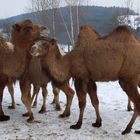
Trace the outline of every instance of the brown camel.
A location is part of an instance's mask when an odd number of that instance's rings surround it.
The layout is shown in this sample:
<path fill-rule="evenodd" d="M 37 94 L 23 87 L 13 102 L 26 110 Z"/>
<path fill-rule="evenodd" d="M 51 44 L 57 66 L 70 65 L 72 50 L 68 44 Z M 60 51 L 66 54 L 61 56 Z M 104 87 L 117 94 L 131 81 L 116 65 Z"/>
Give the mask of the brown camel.
<path fill-rule="evenodd" d="M 95 40 L 99 38 L 101 38 L 101 37 L 96 31 L 95 29 L 94 31 L 94 28 L 88 25 L 84 25 L 86 26 L 82 26 L 80 29 L 80 31 L 78 37 L 79 41 L 78 39 L 78 43 L 81 43 L 76 45 L 78 47 L 86 47 L 86 46 L 90 47 L 94 47 L 94 45 L 90 44 L 90 46 L 88 42 L 91 40 Z M 134 110 L 132 108 L 130 99 L 128 98 L 127 110 L 130 111 Z M 140 41 L 138 38 L 137 40 L 140 42 Z M 81 41 L 84 40 L 86 41 Z M 139 86 L 140 88 L 140 83 Z"/>
<path fill-rule="evenodd" d="M 34 87 L 32 98 L 33 107 L 36 107 L 37 103 L 37 99 L 40 88 L 41 86 L 42 90 L 43 102 L 40 112 L 39 110 L 39 113 L 43 113 L 46 112 L 46 99 L 48 92 L 47 94 L 47 89 L 46 89 L 48 82 L 50 82 L 51 79 L 50 78 L 46 73 L 42 71 L 40 61 L 41 60 L 35 57 L 34 56 L 31 60 L 29 68 L 29 72 L 28 76 L 30 80 L 30 83 L 33 84 L 33 89 Z M 54 97 L 55 102 L 54 102 L 56 105 L 56 110 L 60 110 L 61 109 L 59 101 L 59 90 L 56 86 L 52 85 Z M 35 100 L 33 104 L 33 102 L 35 96 Z"/>
<path fill-rule="evenodd" d="M 30 20 L 23 20 L 13 25 L 12 33 L 11 36 L 11 40 L 14 45 L 14 51 L 10 52 L 5 51 L 6 49 L 3 51 L 1 48 L 0 53 L 0 121 L 5 121 L 10 119 L 10 117 L 4 114 L 2 107 L 3 91 L 8 81 L 8 77 L 12 77 L 17 78 L 20 80 L 20 84 L 22 84 L 22 88 L 21 89 L 23 94 L 22 95 L 22 99 L 25 104 L 30 104 L 30 99 L 26 97 L 29 95 L 25 91 L 25 95 L 23 91 L 24 87 L 26 87 L 27 84 L 24 79 L 25 79 L 26 71 L 28 69 L 28 65 L 30 61 L 30 59 L 29 52 L 28 52 L 33 41 L 39 37 L 40 33 L 44 27 L 42 26 L 37 25 L 33 24 Z M 32 118 L 32 114 L 30 114 L 30 118 Z"/>
<path fill-rule="evenodd" d="M 40 56 L 42 64 L 43 69 L 45 69 L 50 72 L 54 79 L 60 82 L 65 81 L 71 77 L 75 77 L 75 87 L 78 97 L 80 110 L 79 119 L 76 125 L 72 125 L 71 128 L 75 129 L 79 129 L 82 125 L 83 115 L 86 103 L 86 93 L 88 89 L 87 85 L 90 80 L 95 82 L 96 81 L 112 81 L 119 80 L 120 85 L 124 91 L 125 91 L 129 98 L 133 101 L 135 106 L 133 115 L 131 120 L 124 131 L 123 130 L 122 134 L 130 133 L 132 126 L 140 112 L 140 96 L 137 90 L 137 87 L 140 76 L 140 45 L 133 35 L 130 32 L 126 26 L 119 26 L 111 33 L 107 37 L 100 38 L 94 41 L 91 39 L 88 43 L 89 46 L 94 45 L 94 47 L 88 47 L 88 46 L 84 47 L 77 47 L 63 57 L 59 54 L 57 43 L 55 39 L 46 38 L 46 43 L 43 39 L 42 44 L 38 45 L 38 42 L 33 46 L 31 50 L 31 54 L 35 56 Z M 95 102 L 97 102 L 92 93 L 91 97 L 92 103 L 98 106 Z M 100 116 L 98 116 L 96 123 L 100 124 L 101 122 Z M 77 45 L 82 44 L 78 42 L 81 39 L 78 38 Z M 136 131 L 136 133 L 140 133 L 140 131 Z M 89 87 L 93 87 L 90 84 Z M 90 89 L 91 92 L 94 89 Z M 94 108 L 98 110 L 98 107 Z M 86 40 L 81 40 L 83 42 Z"/>
<path fill-rule="evenodd" d="M 34 120 L 34 118 L 33 114 L 31 110 L 31 97 L 29 93 L 30 93 L 30 88 L 31 90 L 30 83 L 32 82 L 31 79 L 30 74 L 33 74 L 30 71 L 32 59 L 31 56 L 28 51 L 30 48 L 33 40 L 35 40 L 40 37 L 44 28 L 45 27 L 35 26 L 31 21 L 27 21 L 25 25 L 25 22 L 21 21 L 21 22 L 16 23 L 13 28 L 12 35 L 12 43 L 16 46 L 22 46 L 22 52 L 26 47 L 26 54 L 25 52 L 28 62 L 27 61 L 25 69 L 24 73 L 20 79 L 20 86 L 22 94 L 22 100 L 28 112 L 22 115 L 25 116 L 29 116 L 29 119 L 26 121 L 30 122 Z M 67 103 L 64 112 L 59 116 L 64 117 L 71 115 L 70 114 L 70 109 L 72 100 L 74 93 L 74 91 L 68 86 L 67 82 L 62 83 L 64 84 L 58 85 L 57 82 L 53 82 L 53 85 L 55 85 L 59 88 L 65 93 L 67 98 Z M 41 27 L 41 31 L 40 31 L 38 36 L 35 38 L 28 36 L 27 40 L 26 37 L 27 37 L 26 35 L 27 33 L 25 29 L 26 25 L 27 26 L 29 31 L 30 29 L 34 33 L 32 26 L 40 29 Z M 48 75 L 48 74 L 45 70 L 45 74 L 52 80 L 52 76 Z M 46 31 L 46 28 L 45 29 Z"/>
<path fill-rule="evenodd" d="M 131 100 L 128 98 L 127 110 L 130 111 L 134 110 L 133 109 L 131 105 Z M 137 39 L 140 44 L 140 38 L 137 38 Z M 140 80 L 138 86 L 140 89 Z"/>
<path fill-rule="evenodd" d="M 128 98 L 127 111 L 132 111 L 133 109 L 131 104 L 131 100 Z M 140 88 L 140 83 L 139 81 L 138 87 Z"/>
<path fill-rule="evenodd" d="M 1 55 L 2 55 L 6 53 L 7 55 L 8 52 L 13 53 L 14 51 L 14 45 L 12 43 L 8 42 L 5 41 L 3 37 L 0 36 L 0 51 Z M 13 83 L 14 81 L 10 78 L 9 77 L 7 86 L 9 91 L 9 92 L 11 96 L 11 100 L 12 100 L 11 106 L 9 106 L 10 109 L 14 108 L 13 109 L 15 108 L 14 93 L 13 88 Z"/>

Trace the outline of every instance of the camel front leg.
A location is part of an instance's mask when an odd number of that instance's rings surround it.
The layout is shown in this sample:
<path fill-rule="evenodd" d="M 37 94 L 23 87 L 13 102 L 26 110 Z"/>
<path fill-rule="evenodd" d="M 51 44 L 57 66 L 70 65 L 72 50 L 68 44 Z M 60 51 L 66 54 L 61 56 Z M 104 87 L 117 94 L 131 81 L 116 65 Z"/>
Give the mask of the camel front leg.
<path fill-rule="evenodd" d="M 78 122 L 74 125 L 71 125 L 70 128 L 73 129 L 80 129 L 82 125 L 84 112 L 86 104 L 86 100 L 87 90 L 85 88 L 86 84 L 85 86 L 81 80 L 75 80 L 75 85 L 76 93 L 78 98 L 80 111 L 79 116 Z"/>
<path fill-rule="evenodd" d="M 8 107 L 10 109 L 15 109 L 15 105 L 14 94 L 14 89 L 12 80 L 8 80 L 7 87 L 11 97 L 12 102 L 10 107 L 9 105 Z"/>
<path fill-rule="evenodd" d="M 70 116 L 70 110 L 72 102 L 73 96 L 74 96 L 74 92 L 72 88 L 71 89 L 67 83 L 65 83 L 62 85 L 58 87 L 66 94 L 67 100 L 66 106 L 64 112 L 59 116 L 63 118 L 64 117 Z"/>
<path fill-rule="evenodd" d="M 19 82 L 21 83 L 20 84 L 21 94 L 22 94 L 21 99 L 27 110 L 27 113 L 23 114 L 23 116 L 29 116 L 29 119 L 28 117 L 27 122 L 31 122 L 35 119 L 34 118 L 31 108 L 31 102 L 32 104 L 31 100 L 31 96 L 30 92 L 31 88 L 30 82 L 27 80 L 23 80 Z"/>

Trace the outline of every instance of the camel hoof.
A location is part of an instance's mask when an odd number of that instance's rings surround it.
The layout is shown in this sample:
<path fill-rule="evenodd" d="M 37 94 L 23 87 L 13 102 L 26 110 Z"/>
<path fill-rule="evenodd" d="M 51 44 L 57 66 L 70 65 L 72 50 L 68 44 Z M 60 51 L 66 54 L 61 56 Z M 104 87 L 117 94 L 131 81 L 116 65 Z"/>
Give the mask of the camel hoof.
<path fill-rule="evenodd" d="M 54 99 L 51 103 L 51 104 L 55 104 L 55 103 Z"/>
<path fill-rule="evenodd" d="M 65 114 L 65 113 L 61 114 L 58 116 L 61 118 L 69 117 L 70 115 L 70 113 Z"/>
<path fill-rule="evenodd" d="M 60 106 L 56 106 L 56 111 L 61 111 L 61 107 Z"/>
<path fill-rule="evenodd" d="M 45 113 L 46 111 L 46 109 L 44 110 L 41 109 L 39 112 L 41 114 Z"/>
<path fill-rule="evenodd" d="M 32 108 L 37 108 L 37 106 L 35 105 L 33 105 Z"/>
<path fill-rule="evenodd" d="M 15 109 L 15 106 L 8 106 L 8 109 Z"/>
<path fill-rule="evenodd" d="M 92 123 L 93 128 L 94 127 L 97 127 L 98 128 L 102 126 L 102 123 L 100 121 L 99 123 L 95 122 L 97 123 Z"/>
<path fill-rule="evenodd" d="M 140 130 L 136 130 L 135 132 L 136 134 L 140 134 Z"/>
<path fill-rule="evenodd" d="M 38 107 L 37 106 L 37 102 L 34 102 L 32 106 L 34 108 Z"/>
<path fill-rule="evenodd" d="M 25 117 L 28 117 L 29 115 L 28 111 L 27 113 L 25 113 L 21 116 Z"/>
<path fill-rule="evenodd" d="M 74 125 L 72 125 L 71 124 L 70 129 L 80 129 L 81 128 L 81 124 L 76 123 L 78 124 Z"/>
<path fill-rule="evenodd" d="M 34 119 L 34 117 L 29 117 L 31 118 L 27 119 L 28 124 L 29 123 L 33 123 Z"/>
<path fill-rule="evenodd" d="M 131 108 L 127 108 L 127 111 L 133 111 L 133 109 Z"/>
<path fill-rule="evenodd" d="M 10 120 L 10 116 L 5 115 L 1 115 L 3 116 L 0 116 L 0 121 L 6 121 Z"/>
<path fill-rule="evenodd" d="M 123 135 L 127 134 L 131 132 L 131 129 L 126 129 L 122 132 L 122 136 Z"/>

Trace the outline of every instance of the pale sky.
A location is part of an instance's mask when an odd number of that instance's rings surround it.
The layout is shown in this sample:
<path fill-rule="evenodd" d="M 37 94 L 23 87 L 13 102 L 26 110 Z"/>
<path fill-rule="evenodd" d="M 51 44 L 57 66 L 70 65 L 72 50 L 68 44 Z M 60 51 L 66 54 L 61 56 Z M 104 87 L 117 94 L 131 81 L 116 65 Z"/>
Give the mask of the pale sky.
<path fill-rule="evenodd" d="M 22 13 L 24 13 L 28 10 L 25 9 L 30 6 L 27 5 L 30 5 L 30 0 L 0 0 L 0 19 L 3 18 L 5 18 L 18 15 Z M 86 0 L 84 1 L 88 1 L 89 5 L 92 4 L 92 5 L 103 6 L 119 6 L 123 7 L 126 6 L 126 1 L 131 1 L 129 0 Z M 133 8 L 136 12 L 140 11 L 140 0 L 131 0 L 133 3 Z M 60 0 L 62 1 L 64 0 Z"/>

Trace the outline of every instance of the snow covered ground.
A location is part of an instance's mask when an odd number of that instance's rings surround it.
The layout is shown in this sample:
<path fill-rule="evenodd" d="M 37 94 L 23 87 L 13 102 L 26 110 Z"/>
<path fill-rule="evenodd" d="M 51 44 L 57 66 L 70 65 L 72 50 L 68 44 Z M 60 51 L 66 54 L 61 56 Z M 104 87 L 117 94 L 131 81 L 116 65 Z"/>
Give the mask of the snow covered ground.
<path fill-rule="evenodd" d="M 98 95 L 100 102 L 100 110 L 102 118 L 102 127 L 98 128 L 92 128 L 92 124 L 95 120 L 95 113 L 93 108 L 87 95 L 87 104 L 84 116 L 82 128 L 78 130 L 74 130 L 70 129 L 70 125 L 75 124 L 78 118 L 79 109 L 78 106 L 78 102 L 75 94 L 71 110 L 71 116 L 63 119 L 57 116 L 63 111 L 56 111 L 51 103 L 53 98 L 50 83 L 47 88 L 49 92 L 47 100 L 47 112 L 44 114 L 39 114 L 38 112 L 41 106 L 42 102 L 42 97 L 40 93 L 38 103 L 38 107 L 32 109 L 34 113 L 35 119 L 39 122 L 30 124 L 26 122 L 26 118 L 22 117 L 22 115 L 26 110 L 20 99 L 20 95 L 21 96 L 18 83 L 15 86 L 15 98 L 17 106 L 15 110 L 9 110 L 8 107 L 11 101 L 7 89 L 5 89 L 3 104 L 5 114 L 9 114 L 11 118 L 10 121 L 4 122 L 0 122 L 0 140 L 140 140 L 140 135 L 134 134 L 134 130 L 140 129 L 140 119 L 139 117 L 134 125 L 131 133 L 126 135 L 121 135 L 121 131 L 125 128 L 132 115 L 132 112 L 126 112 L 127 101 L 127 97 L 120 87 L 118 82 L 111 82 L 107 83 L 97 83 L 98 87 Z M 62 110 L 64 110 L 65 104 L 65 96 L 63 92 L 60 95 Z"/>

